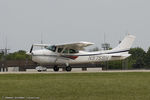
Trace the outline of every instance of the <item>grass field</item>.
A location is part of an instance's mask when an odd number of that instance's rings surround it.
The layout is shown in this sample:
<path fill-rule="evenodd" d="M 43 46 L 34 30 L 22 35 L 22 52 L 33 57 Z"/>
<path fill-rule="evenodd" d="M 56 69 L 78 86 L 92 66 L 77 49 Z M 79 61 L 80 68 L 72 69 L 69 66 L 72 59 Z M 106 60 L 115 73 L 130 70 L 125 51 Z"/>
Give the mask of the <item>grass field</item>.
<path fill-rule="evenodd" d="M 55 74 L 5 74 L 7 75 L 1 74 L 0 77 L 0 100 L 2 96 L 11 96 L 15 97 L 17 96 L 34 97 L 38 97 L 42 98 L 39 100 L 150 100 L 150 73 L 146 72 L 125 72 L 123 73 L 75 73 Z"/>

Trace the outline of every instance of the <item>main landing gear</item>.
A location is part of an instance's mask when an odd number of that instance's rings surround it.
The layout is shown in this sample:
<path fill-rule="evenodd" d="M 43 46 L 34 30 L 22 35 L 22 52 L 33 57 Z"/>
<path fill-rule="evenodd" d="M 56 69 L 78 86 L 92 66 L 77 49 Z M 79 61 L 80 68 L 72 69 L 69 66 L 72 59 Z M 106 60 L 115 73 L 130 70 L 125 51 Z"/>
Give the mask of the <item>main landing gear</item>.
<path fill-rule="evenodd" d="M 53 69 L 56 73 L 57 72 L 59 71 L 59 67 L 58 66 L 54 66 Z"/>
<path fill-rule="evenodd" d="M 70 66 L 66 66 L 65 69 L 68 73 L 69 72 L 72 70 L 72 67 Z M 56 73 L 57 72 L 59 71 L 59 67 L 58 66 L 54 66 L 53 69 Z"/>
<path fill-rule="evenodd" d="M 72 70 L 71 66 L 67 66 L 66 69 L 67 72 L 70 72 Z"/>

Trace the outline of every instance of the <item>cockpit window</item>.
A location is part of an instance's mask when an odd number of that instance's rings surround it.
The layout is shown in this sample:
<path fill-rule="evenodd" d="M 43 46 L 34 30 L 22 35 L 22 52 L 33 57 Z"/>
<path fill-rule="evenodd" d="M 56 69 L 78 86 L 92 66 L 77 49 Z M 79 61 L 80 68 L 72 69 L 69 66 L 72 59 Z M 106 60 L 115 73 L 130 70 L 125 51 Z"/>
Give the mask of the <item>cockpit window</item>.
<path fill-rule="evenodd" d="M 68 49 L 66 49 L 62 52 L 65 53 L 67 54 L 68 53 Z"/>
<path fill-rule="evenodd" d="M 78 51 L 73 49 L 69 49 L 69 53 L 78 53 Z"/>
<path fill-rule="evenodd" d="M 79 51 L 78 50 L 70 49 L 67 48 L 63 50 L 63 48 L 58 48 L 57 51 L 58 53 L 62 53 L 60 52 L 64 53 L 68 54 L 68 53 L 72 54 L 73 53 L 79 53 Z M 45 48 L 49 50 L 50 50 L 54 52 L 56 52 L 56 48 L 57 48 L 54 44 L 53 46 L 49 46 Z"/>
<path fill-rule="evenodd" d="M 63 49 L 64 48 L 58 48 L 58 53 L 61 53 Z"/>
<path fill-rule="evenodd" d="M 46 49 L 50 50 L 54 52 L 56 51 L 56 46 L 52 45 L 54 46 L 50 46 L 46 48 Z"/>

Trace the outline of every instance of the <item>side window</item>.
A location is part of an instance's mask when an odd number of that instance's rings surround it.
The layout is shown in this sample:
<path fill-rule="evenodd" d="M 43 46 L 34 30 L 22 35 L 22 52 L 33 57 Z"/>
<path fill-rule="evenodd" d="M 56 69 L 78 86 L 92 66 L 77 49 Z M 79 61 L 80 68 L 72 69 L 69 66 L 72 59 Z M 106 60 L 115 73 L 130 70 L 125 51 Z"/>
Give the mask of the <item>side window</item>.
<path fill-rule="evenodd" d="M 63 49 L 64 48 L 58 48 L 58 53 L 61 53 Z"/>
<path fill-rule="evenodd" d="M 68 49 L 66 49 L 62 52 L 65 53 L 67 54 L 68 53 Z"/>
<path fill-rule="evenodd" d="M 69 53 L 78 53 L 78 51 L 73 49 L 69 49 Z"/>

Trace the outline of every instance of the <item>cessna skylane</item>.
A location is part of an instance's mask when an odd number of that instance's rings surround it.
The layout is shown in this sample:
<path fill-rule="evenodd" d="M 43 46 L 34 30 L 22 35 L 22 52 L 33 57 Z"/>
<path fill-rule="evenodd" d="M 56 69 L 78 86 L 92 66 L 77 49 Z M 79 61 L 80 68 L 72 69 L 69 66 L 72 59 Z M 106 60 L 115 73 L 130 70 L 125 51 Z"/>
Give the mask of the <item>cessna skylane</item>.
<path fill-rule="evenodd" d="M 33 44 L 30 50 L 27 54 L 32 56 L 32 60 L 37 63 L 43 66 L 46 65 L 51 65 L 55 66 L 53 68 L 54 71 L 59 71 L 59 66 L 65 65 L 65 70 L 67 71 L 71 71 L 72 69 L 71 65 L 76 64 L 90 63 L 94 63 L 106 61 L 121 60 L 125 59 L 131 55 L 131 54 L 128 53 L 132 45 L 134 40 L 135 40 L 135 36 L 131 35 L 127 35 L 121 43 L 115 48 L 111 50 L 109 50 L 90 52 L 84 51 L 84 48 L 88 46 L 93 45 L 93 43 L 89 42 L 83 42 L 71 43 L 54 45 L 44 44 Z M 34 46 L 43 47 L 43 49 L 37 50 L 33 50 Z"/>

